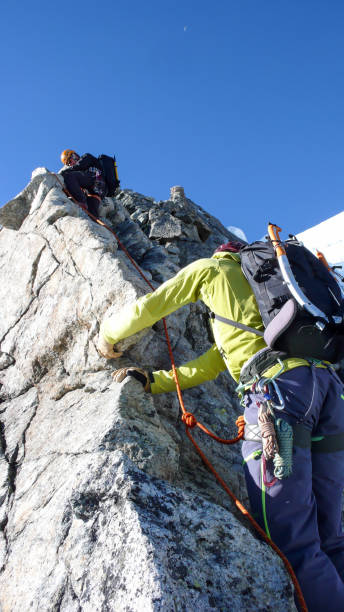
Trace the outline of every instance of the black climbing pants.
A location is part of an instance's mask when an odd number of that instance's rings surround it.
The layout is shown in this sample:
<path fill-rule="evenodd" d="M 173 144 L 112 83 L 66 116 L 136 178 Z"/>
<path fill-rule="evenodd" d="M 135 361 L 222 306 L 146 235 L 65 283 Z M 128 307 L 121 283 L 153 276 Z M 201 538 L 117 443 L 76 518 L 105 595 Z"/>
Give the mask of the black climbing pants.
<path fill-rule="evenodd" d="M 75 200 L 81 203 L 94 215 L 98 217 L 99 215 L 99 200 L 91 194 L 96 193 L 102 199 L 106 194 L 106 184 L 95 180 L 95 178 L 88 173 L 80 171 L 72 171 L 70 172 L 66 172 L 63 176 L 66 188 Z"/>

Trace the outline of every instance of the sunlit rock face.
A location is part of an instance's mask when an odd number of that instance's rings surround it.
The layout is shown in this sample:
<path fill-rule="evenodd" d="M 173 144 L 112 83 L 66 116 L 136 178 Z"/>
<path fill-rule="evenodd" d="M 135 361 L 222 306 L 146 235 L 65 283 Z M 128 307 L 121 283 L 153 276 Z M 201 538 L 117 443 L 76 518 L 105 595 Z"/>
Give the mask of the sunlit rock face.
<path fill-rule="evenodd" d="M 161 324 L 122 342 L 123 358 L 106 362 L 94 349 L 100 322 L 149 290 L 111 233 L 95 223 L 63 193 L 61 178 L 39 168 L 24 191 L 0 210 L 0 290 L 1 294 L 0 351 L 0 608 L 5 612 L 32 610 L 97 611 L 243 610 L 284 612 L 294 608 L 289 580 L 277 556 L 251 533 L 191 446 L 179 417 L 179 406 L 175 394 L 151 396 L 132 378 L 116 384 L 110 374 L 116 368 L 135 363 L 153 369 L 171 367 Z M 113 229 L 154 286 L 174 275 L 182 266 L 200 257 L 209 257 L 217 245 L 233 237 L 220 222 L 180 193 L 163 203 L 125 189 L 102 203 L 101 216 Z M 221 437 L 233 437 L 235 420 L 240 411 L 229 375 L 222 374 L 216 381 L 184 393 L 186 408 Z M 211 345 L 203 304 L 190 304 L 166 319 L 177 364 L 196 357 Z M 247 503 L 239 446 L 224 447 L 196 432 L 195 438 L 240 499 Z"/>

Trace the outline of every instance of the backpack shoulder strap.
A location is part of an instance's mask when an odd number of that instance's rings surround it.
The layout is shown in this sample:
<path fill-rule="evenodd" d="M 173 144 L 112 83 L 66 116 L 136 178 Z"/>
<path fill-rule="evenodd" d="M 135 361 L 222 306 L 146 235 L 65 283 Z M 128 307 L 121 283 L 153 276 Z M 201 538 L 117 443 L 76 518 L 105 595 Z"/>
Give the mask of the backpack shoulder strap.
<path fill-rule="evenodd" d="M 242 330 L 250 332 L 262 337 L 264 336 L 264 332 L 256 330 L 256 329 L 233 320 L 228 319 L 217 314 L 212 312 L 210 315 L 212 319 L 214 319 L 232 326 Z"/>

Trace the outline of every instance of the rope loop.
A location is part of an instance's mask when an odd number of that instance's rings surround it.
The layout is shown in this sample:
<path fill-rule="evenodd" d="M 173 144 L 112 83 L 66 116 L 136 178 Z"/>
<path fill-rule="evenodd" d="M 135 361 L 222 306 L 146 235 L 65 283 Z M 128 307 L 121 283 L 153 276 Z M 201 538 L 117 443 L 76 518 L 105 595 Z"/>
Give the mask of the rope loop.
<path fill-rule="evenodd" d="M 184 422 L 186 426 L 190 428 L 194 428 L 197 424 L 197 420 L 193 414 L 189 412 L 185 412 L 182 416 L 182 421 Z"/>
<path fill-rule="evenodd" d="M 243 437 L 244 436 L 245 424 L 245 420 L 244 415 L 240 415 L 235 422 L 238 429 L 238 437 L 239 439 Z"/>

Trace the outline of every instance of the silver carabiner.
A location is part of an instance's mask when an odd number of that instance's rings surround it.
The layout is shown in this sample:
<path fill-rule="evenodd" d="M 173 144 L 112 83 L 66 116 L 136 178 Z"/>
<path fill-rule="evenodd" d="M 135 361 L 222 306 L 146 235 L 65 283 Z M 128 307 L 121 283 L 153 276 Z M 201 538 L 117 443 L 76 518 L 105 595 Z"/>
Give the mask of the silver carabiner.
<path fill-rule="evenodd" d="M 267 386 L 269 390 L 269 404 L 271 408 L 281 411 L 285 408 L 285 403 L 282 395 L 278 385 L 274 378 L 261 378 L 257 383 L 257 388 L 259 392 L 266 396 L 266 393 L 263 386 Z M 279 401 L 279 404 L 274 403 L 271 399 L 271 395 L 269 387 L 271 383 L 273 386 Z"/>
<path fill-rule="evenodd" d="M 264 395 L 265 395 L 264 386 L 271 380 L 267 378 L 262 378 L 258 380 L 256 384 L 257 386 L 258 391 Z"/>
<path fill-rule="evenodd" d="M 268 382 L 273 385 L 275 391 L 279 401 L 279 404 L 271 403 L 272 408 L 280 411 L 284 409 L 285 407 L 285 403 L 282 395 L 276 380 L 272 379 Z"/>

